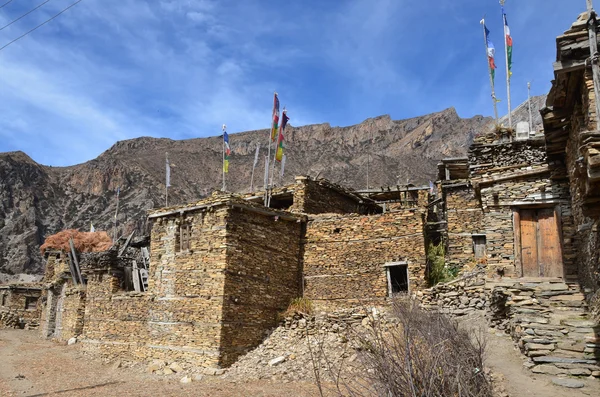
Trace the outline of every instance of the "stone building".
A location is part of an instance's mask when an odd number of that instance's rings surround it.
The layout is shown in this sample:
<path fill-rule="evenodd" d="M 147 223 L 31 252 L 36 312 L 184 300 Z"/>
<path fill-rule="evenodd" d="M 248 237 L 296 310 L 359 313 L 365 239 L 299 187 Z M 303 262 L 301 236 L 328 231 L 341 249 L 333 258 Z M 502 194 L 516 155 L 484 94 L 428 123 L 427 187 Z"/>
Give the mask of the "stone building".
<path fill-rule="evenodd" d="M 589 66 L 590 50 L 587 26 L 587 13 L 583 13 L 569 30 L 557 39 L 557 58 L 554 64 L 554 80 L 548 97 L 547 106 L 542 112 L 548 158 L 554 161 L 564 163 L 568 171 L 568 187 L 572 198 L 573 232 L 578 279 L 584 287 L 597 292 L 598 311 L 600 308 L 600 232 L 600 134 L 593 77 L 592 70 Z"/>
<path fill-rule="evenodd" d="M 16 284 L 0 285 L 0 327 L 15 328 L 26 328 L 30 329 L 37 328 L 39 324 L 40 314 L 40 307 L 41 285 L 37 284 L 28 283 L 26 284 Z"/>
<path fill-rule="evenodd" d="M 528 136 L 518 139 L 508 129 L 500 129 L 491 133 L 478 136 L 469 150 L 469 157 L 460 161 L 446 161 L 441 164 L 444 174 L 441 183 L 446 212 L 447 226 L 448 263 L 461 269 L 470 269 L 478 264 L 485 265 L 489 276 L 506 277 L 558 277 L 577 282 L 577 274 L 572 237 L 574 230 L 567 172 L 563 162 L 547 159 L 543 136 Z"/>
<path fill-rule="evenodd" d="M 121 239 L 108 251 L 79 253 L 76 261 L 72 254 L 63 250 L 46 251 L 45 304 L 42 316 L 42 336 L 62 340 L 78 337 L 85 350 L 105 357 L 145 362 L 159 358 L 191 365 L 209 367 L 229 366 L 240 356 L 260 343 L 293 299 L 304 296 L 314 300 L 317 306 L 328 308 L 361 304 L 383 304 L 392 293 L 414 291 L 425 287 L 425 267 L 423 239 L 427 188 L 404 187 L 360 194 L 327 181 L 298 176 L 295 184 L 275 190 L 271 203 L 276 209 L 262 206 L 263 194 L 242 197 L 219 193 L 196 203 L 150 211 L 148 216 L 152 226 L 150 240 Z M 150 247 L 147 265 L 140 252 Z M 79 282 L 72 272 L 80 273 Z M 72 267 L 78 261 L 79 271 Z"/>

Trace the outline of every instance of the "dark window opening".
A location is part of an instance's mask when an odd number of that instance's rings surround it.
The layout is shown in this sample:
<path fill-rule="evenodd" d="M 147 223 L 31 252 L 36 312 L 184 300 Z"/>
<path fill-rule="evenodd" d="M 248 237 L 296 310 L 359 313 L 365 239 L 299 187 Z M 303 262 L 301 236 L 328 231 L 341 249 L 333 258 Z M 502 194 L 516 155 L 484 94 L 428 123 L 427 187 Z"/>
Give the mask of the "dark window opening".
<path fill-rule="evenodd" d="M 290 195 L 288 197 L 284 196 L 280 197 L 273 196 L 271 199 L 270 206 L 268 207 L 275 209 L 287 210 L 288 209 L 293 205 L 293 197 L 294 196 Z"/>
<path fill-rule="evenodd" d="M 395 294 L 404 292 L 408 292 L 409 288 L 408 279 L 408 265 L 399 265 L 397 266 L 388 266 L 388 279 L 390 286 L 392 294 Z"/>
<path fill-rule="evenodd" d="M 28 310 L 36 310 L 37 306 L 38 297 L 28 297 L 30 296 L 26 297 L 25 305 L 25 309 Z"/>
<path fill-rule="evenodd" d="M 343 229 L 339 228 L 335 228 L 333 231 L 333 233 L 341 233 L 341 230 Z"/>
<path fill-rule="evenodd" d="M 6 294 L 2 294 L 1 302 L 1 306 L 6 306 L 7 300 L 7 296 Z"/>

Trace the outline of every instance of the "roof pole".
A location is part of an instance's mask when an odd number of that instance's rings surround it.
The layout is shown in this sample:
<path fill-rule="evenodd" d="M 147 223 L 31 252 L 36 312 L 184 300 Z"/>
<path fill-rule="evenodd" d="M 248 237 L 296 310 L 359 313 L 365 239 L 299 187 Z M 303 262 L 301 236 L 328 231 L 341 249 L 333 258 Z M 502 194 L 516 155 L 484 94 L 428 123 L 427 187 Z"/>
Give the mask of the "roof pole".
<path fill-rule="evenodd" d="M 597 27 L 597 16 L 593 8 L 592 0 L 586 0 L 588 13 L 588 23 L 589 42 L 591 61 L 593 78 L 595 99 L 596 117 L 596 129 L 599 129 L 600 111 L 600 66 L 598 63 L 598 48 L 596 31 Z"/>

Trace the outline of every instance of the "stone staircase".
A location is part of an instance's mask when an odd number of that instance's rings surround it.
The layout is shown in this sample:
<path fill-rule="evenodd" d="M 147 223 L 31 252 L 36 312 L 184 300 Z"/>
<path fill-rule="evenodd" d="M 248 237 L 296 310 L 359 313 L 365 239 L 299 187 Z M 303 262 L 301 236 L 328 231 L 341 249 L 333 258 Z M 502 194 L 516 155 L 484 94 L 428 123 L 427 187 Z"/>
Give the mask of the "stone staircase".
<path fill-rule="evenodd" d="M 521 279 L 486 280 L 485 288 L 489 299 L 489 310 L 492 324 L 509 332 L 523 353 L 531 359 L 528 365 L 533 372 L 555 375 L 591 376 L 600 377 L 600 324 L 592 319 L 587 309 L 585 298 L 578 284 L 566 283 L 561 279 Z"/>

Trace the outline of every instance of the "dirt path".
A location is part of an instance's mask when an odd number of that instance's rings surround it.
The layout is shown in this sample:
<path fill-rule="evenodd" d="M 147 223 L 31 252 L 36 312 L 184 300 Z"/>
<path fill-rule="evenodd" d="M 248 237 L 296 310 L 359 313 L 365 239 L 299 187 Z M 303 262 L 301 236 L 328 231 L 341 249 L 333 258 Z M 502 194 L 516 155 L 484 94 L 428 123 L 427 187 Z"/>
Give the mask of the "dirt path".
<path fill-rule="evenodd" d="M 488 332 L 487 351 L 487 365 L 497 374 L 501 374 L 504 379 L 504 387 L 510 396 L 543 397 L 561 397 L 600 396 L 600 381 L 596 379 L 589 379 L 583 378 L 577 379 L 585 382 L 585 387 L 578 389 L 572 389 L 552 384 L 553 376 L 532 373 L 523 366 L 524 361 L 523 357 L 513 343 L 509 336 Z"/>
<path fill-rule="evenodd" d="M 190 384 L 179 383 L 181 375 L 164 376 L 147 374 L 140 368 L 113 368 L 81 355 L 77 346 L 66 346 L 39 339 L 36 331 L 10 330 L 0 330 L 0 396 L 25 396 L 29 397 L 52 396 L 185 396 L 209 396 L 214 397 L 237 396 L 259 396 L 268 397 L 291 396 L 306 397 L 319 395 L 313 384 L 306 382 L 285 383 L 278 381 L 261 380 L 243 383 L 209 376 Z M 523 359 L 508 336 L 501 336 L 488 332 L 488 365 L 504 379 L 504 387 L 510 396 L 543 397 L 561 397 L 600 396 L 600 380 L 583 379 L 586 385 L 583 389 L 567 389 L 551 383 L 552 376 L 531 374 L 523 365 Z"/>
<path fill-rule="evenodd" d="M 237 396 L 259 396 L 268 397 L 293 396 L 306 397 L 318 395 L 316 387 L 308 382 L 277 383 L 264 380 L 242 383 L 237 383 L 208 376 L 199 381 L 188 384 L 180 384 L 181 375 L 163 376 L 146 374 L 142 369 L 130 368 L 120 368 L 116 369 L 81 355 L 76 346 L 66 346 L 39 339 L 37 332 L 20 330 L 0 330 L 0 396 L 25 396 L 30 397 L 53 396 L 67 397 L 108 396 L 208 396 L 214 397 Z"/>

